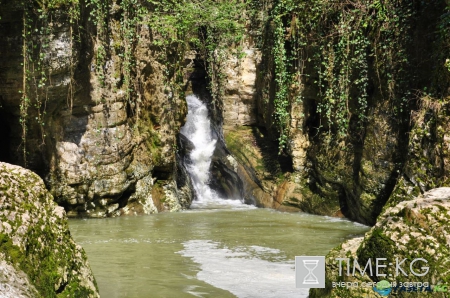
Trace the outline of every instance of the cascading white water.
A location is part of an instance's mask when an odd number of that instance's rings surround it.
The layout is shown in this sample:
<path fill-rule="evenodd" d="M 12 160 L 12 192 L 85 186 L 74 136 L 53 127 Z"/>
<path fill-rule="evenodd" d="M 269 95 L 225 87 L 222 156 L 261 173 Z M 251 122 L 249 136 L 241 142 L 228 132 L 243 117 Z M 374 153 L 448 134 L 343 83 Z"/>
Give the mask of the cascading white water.
<path fill-rule="evenodd" d="M 191 163 L 186 167 L 189 173 L 193 182 L 194 189 L 198 200 L 201 201 L 217 196 L 213 190 L 208 186 L 209 178 L 209 170 L 213 153 L 214 152 L 217 140 L 212 137 L 211 126 L 206 105 L 199 100 L 195 95 L 188 95 L 186 98 L 188 105 L 188 112 L 186 124 L 181 129 L 181 133 L 187 137 L 194 145 L 196 147 L 190 152 L 190 156 Z"/>
<path fill-rule="evenodd" d="M 194 189 L 197 199 L 192 203 L 191 208 L 217 207 L 225 205 L 242 206 L 241 200 L 227 200 L 220 198 L 216 192 L 210 188 L 208 184 L 210 177 L 210 167 L 217 140 L 213 136 L 211 125 L 208 115 L 208 110 L 205 104 L 194 95 L 188 95 L 186 98 L 188 106 L 188 112 L 186 124 L 182 127 L 180 132 L 190 140 L 194 144 L 194 148 L 190 153 L 190 163 L 186 165 L 188 171 L 191 177 Z"/>

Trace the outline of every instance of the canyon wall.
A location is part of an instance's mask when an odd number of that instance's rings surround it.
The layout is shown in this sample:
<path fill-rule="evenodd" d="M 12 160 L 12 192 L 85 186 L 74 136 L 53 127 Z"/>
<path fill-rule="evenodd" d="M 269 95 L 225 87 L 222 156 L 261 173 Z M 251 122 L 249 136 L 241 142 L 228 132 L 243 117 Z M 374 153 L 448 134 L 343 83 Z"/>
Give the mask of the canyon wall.
<path fill-rule="evenodd" d="M 123 214 L 152 213 L 165 210 L 177 210 L 188 207 L 192 198 L 192 191 L 181 167 L 176 161 L 177 134 L 184 120 L 187 110 L 184 98 L 169 86 L 166 63 L 156 58 L 162 55 L 152 43 L 153 36 L 148 26 L 130 27 L 128 32 L 124 32 L 124 8 L 115 3 L 110 3 L 100 22 L 100 9 L 82 3 L 74 7 L 67 4 L 45 10 L 48 15 L 43 15 L 33 3 L 29 6 L 15 1 L 4 1 L 1 8 L 0 39 L 2 54 L 0 60 L 0 116 L 2 123 L 2 160 L 28 167 L 41 175 L 58 203 L 66 208 L 69 216 L 105 217 Z M 79 9 L 77 18 L 71 17 L 71 9 Z M 134 34 L 131 39 L 126 36 L 132 29 Z"/>
<path fill-rule="evenodd" d="M 427 2 L 363 1 L 340 3 L 278 0 L 274 1 L 250 1 L 244 14 L 243 37 L 208 52 L 198 44 L 207 34 L 219 34 L 216 27 L 207 32 L 208 23 L 191 29 L 191 36 L 184 29 L 197 21 L 185 15 L 186 27 L 179 25 L 177 19 L 160 19 L 174 26 L 158 31 L 160 20 L 154 17 L 159 6 L 146 2 L 108 1 L 101 5 L 88 1 L 60 1 L 52 7 L 30 1 L 2 1 L 0 27 L 0 136 L 4 141 L 0 146 L 0 160 L 27 166 L 44 178 L 56 201 L 66 209 L 69 216 L 100 217 L 188 209 L 193 196 L 189 178 L 181 161 L 189 145 L 177 136 L 186 114 L 185 92 L 195 92 L 208 102 L 219 144 L 212 167 L 213 186 L 227 196 L 242 196 L 246 202 L 271 208 L 347 217 L 366 224 L 373 224 L 390 197 L 395 203 L 409 199 L 432 188 L 448 185 L 448 90 L 449 86 L 448 3 L 441 0 Z"/>
<path fill-rule="evenodd" d="M 395 203 L 406 200 L 435 187 L 449 185 L 449 139 L 447 134 L 449 73 L 448 66 L 448 26 L 445 0 L 426 3 L 413 2 L 403 5 L 389 1 L 380 6 L 374 1 L 331 5 L 320 1 L 315 4 L 300 2 L 294 5 L 288 1 L 269 1 L 260 4 L 260 12 L 252 19 L 254 31 L 249 31 L 243 52 L 252 53 L 238 62 L 230 59 L 223 116 L 224 132 L 228 147 L 242 166 L 240 177 L 246 182 L 246 193 L 267 207 L 294 207 L 307 212 L 347 217 L 366 224 L 373 224 L 390 197 L 395 197 Z"/>

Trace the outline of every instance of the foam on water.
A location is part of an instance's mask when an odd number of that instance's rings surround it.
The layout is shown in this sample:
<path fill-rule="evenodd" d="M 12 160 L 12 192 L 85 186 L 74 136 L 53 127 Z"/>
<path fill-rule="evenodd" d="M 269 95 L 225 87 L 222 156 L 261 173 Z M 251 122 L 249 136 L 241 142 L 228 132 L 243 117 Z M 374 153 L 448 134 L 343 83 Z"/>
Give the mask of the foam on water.
<path fill-rule="evenodd" d="M 226 247 L 222 247 L 220 243 L 207 240 L 191 240 L 183 243 L 184 249 L 178 253 L 185 257 L 192 258 L 193 261 L 199 264 L 200 270 L 197 274 L 197 279 L 201 280 L 214 286 L 230 292 L 240 298 L 249 297 L 281 298 L 304 297 L 308 297 L 308 289 L 303 289 L 295 288 L 295 270 L 293 262 L 270 262 L 261 258 L 262 252 L 270 255 L 279 254 L 279 250 L 260 246 L 240 247 L 232 249 Z"/>

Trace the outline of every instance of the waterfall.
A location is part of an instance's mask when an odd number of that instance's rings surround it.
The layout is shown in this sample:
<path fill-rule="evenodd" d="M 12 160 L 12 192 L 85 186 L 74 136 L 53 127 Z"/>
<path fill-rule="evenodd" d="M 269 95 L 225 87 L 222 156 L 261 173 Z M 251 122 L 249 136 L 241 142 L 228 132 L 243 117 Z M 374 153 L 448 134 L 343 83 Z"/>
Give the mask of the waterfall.
<path fill-rule="evenodd" d="M 186 124 L 182 127 L 180 132 L 193 143 L 194 147 L 189 154 L 189 161 L 186 165 L 187 170 L 191 178 L 196 196 L 196 200 L 191 205 L 192 208 L 217 207 L 225 205 L 232 205 L 234 206 L 243 205 L 240 200 L 227 200 L 220 198 L 216 192 L 209 186 L 210 174 L 210 167 L 214 151 L 216 147 L 217 140 L 214 136 L 211 126 L 210 120 L 208 116 L 208 110 L 205 104 L 195 95 L 188 95 L 186 98 L 188 106 L 188 112 Z"/>

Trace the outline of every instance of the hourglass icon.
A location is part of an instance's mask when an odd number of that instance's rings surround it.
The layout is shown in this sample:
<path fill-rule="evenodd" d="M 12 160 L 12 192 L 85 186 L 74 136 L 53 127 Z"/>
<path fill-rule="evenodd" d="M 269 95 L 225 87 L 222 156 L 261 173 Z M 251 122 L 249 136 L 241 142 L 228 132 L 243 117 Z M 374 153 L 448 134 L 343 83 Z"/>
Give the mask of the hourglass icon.
<path fill-rule="evenodd" d="M 295 280 L 296 284 L 296 288 L 325 288 L 325 256 L 295 256 L 295 268 L 296 276 Z"/>
<path fill-rule="evenodd" d="M 303 284 L 319 284 L 319 281 L 317 277 L 313 274 L 313 270 L 316 269 L 317 266 L 319 262 L 319 260 L 302 260 L 303 262 L 304 267 L 308 270 L 308 274 L 304 277 L 303 282 Z"/>

